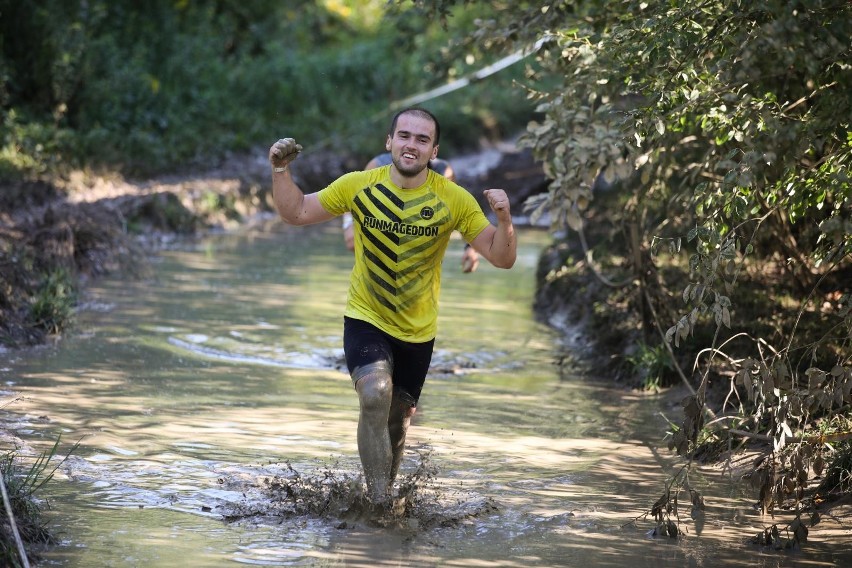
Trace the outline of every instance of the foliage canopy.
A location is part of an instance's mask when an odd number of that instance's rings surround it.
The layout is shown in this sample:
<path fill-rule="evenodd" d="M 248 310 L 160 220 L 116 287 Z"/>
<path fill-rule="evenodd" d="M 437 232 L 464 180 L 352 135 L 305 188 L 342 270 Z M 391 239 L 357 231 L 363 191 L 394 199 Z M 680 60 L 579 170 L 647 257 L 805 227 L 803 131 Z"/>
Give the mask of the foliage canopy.
<path fill-rule="evenodd" d="M 73 166 L 115 169 L 134 174 L 151 174 L 186 166 L 208 165 L 229 154 L 249 151 L 283 135 L 296 137 L 315 149 L 320 143 L 365 159 L 381 149 L 390 103 L 435 86 L 482 62 L 473 55 L 447 51 L 449 32 L 400 5 L 389 11 L 384 0 L 304 0 L 239 2 L 235 0 L 152 0 L 142 9 L 130 0 L 91 0 L 83 2 L 0 0 L 0 137 L 0 176 L 54 173 Z M 521 131 L 533 108 L 521 93 L 503 87 L 487 107 L 475 103 L 493 84 L 477 86 L 433 103 L 447 126 L 443 149 L 451 153 L 479 143 L 479 134 L 495 123 Z M 519 70 L 513 70 L 495 80 L 506 85 Z M 461 15 L 457 25 L 466 25 L 472 14 Z"/>
<path fill-rule="evenodd" d="M 651 2 L 624 0 L 616 2 L 599 1 L 507 4 L 482 23 L 473 40 L 496 49 L 545 39 L 539 58 L 545 74 L 562 79 L 558 87 L 532 92 L 545 119 L 531 124 L 523 140 L 543 162 L 551 182 L 549 192 L 527 203 L 534 215 L 549 214 L 555 226 L 574 229 L 585 246 L 588 234 L 598 241 L 587 252 L 586 263 L 600 275 L 601 283 L 627 291 L 644 328 L 637 341 L 662 344 L 682 366 L 685 354 L 694 358 L 692 375 L 677 369 L 693 394 L 684 401 L 684 416 L 672 433 L 670 447 L 693 459 L 713 442 L 730 435 L 771 441 L 751 478 L 764 511 L 805 501 L 809 478 L 820 475 L 838 443 L 852 436 L 848 413 L 852 399 L 852 191 L 849 168 L 852 163 L 852 48 L 852 4 L 839 0 Z M 673 490 L 668 489 L 654 516 L 668 535 Z M 437 17 L 447 14 L 456 1 L 417 4 Z M 728 396 L 715 402 L 708 391 L 711 382 L 721 383 Z M 754 320 L 745 319 L 758 305 L 771 312 Z M 754 282 L 771 283 L 770 289 L 754 290 Z"/>

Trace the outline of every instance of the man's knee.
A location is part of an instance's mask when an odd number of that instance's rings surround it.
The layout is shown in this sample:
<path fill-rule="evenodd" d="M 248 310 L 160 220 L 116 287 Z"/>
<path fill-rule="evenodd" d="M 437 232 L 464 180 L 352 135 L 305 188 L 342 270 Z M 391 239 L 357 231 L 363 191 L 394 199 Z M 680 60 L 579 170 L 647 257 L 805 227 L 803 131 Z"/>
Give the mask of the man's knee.
<path fill-rule="evenodd" d="M 378 374 L 366 376 L 360 380 L 356 388 L 359 394 L 359 398 L 363 407 L 367 408 L 378 407 L 388 407 L 391 399 L 392 386 L 390 377 Z"/>
<path fill-rule="evenodd" d="M 407 391 L 401 388 L 395 387 L 393 394 L 393 404 L 398 407 L 404 415 L 409 416 L 413 415 L 418 401 Z"/>
<path fill-rule="evenodd" d="M 410 394 L 403 390 L 398 388 L 394 388 L 390 414 L 390 425 L 397 424 L 403 424 L 407 425 L 416 410 L 416 400 Z"/>
<path fill-rule="evenodd" d="M 391 400 L 393 389 L 390 367 L 386 362 L 382 361 L 359 367 L 352 372 L 352 379 L 359 396 L 362 407 L 369 409 L 373 407 L 386 407 Z"/>

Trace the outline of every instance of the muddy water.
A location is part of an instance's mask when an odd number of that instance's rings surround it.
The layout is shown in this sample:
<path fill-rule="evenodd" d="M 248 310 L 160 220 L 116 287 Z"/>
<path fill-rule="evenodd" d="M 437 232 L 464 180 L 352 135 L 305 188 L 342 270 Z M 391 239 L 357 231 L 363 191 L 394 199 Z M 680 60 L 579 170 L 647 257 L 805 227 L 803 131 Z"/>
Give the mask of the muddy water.
<path fill-rule="evenodd" d="M 47 517 L 61 542 L 45 553 L 43 566 L 362 566 L 849 566 L 851 540 L 825 542 L 816 533 L 803 551 L 780 553 L 753 547 L 744 541 L 767 523 L 752 512 L 750 497 L 716 476 L 695 474 L 691 481 L 708 496 L 707 520 L 701 531 L 684 518 L 689 535 L 679 540 L 649 538 L 652 522 L 638 518 L 662 492 L 668 475 L 678 466 L 660 437 L 665 417 L 676 412 L 659 398 L 634 395 L 553 365 L 560 338 L 532 318 L 533 271 L 546 234 L 524 231 L 519 261 L 512 272 L 483 266 L 473 275 L 463 275 L 458 266 L 461 243 L 452 246 L 445 265 L 440 328 L 433 365 L 411 431 L 400 480 L 411 489 L 405 511 L 383 522 L 358 509 L 359 466 L 355 441 L 357 401 L 341 365 L 342 309 L 350 260 L 334 227 L 219 236 L 160 255 L 150 276 L 140 281 L 105 280 L 94 284 L 79 315 L 78 334 L 57 347 L 8 356 L 0 369 L 6 397 L 23 396 L 12 405 L 16 431 L 37 452 L 48 449 L 60 434 L 63 448 L 80 443 L 45 491 L 51 507 Z"/>

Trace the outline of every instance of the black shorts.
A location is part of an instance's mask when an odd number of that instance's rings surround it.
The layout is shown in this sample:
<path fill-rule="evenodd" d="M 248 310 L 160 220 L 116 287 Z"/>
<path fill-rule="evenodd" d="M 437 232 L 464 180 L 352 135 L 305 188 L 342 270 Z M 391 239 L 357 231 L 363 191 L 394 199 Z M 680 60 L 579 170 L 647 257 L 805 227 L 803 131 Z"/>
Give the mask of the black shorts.
<path fill-rule="evenodd" d="M 393 337 L 368 322 L 347 317 L 344 317 L 344 350 L 348 369 L 350 374 L 357 368 L 380 361 L 387 361 L 392 371 L 392 381 L 395 391 L 403 391 L 412 397 L 412 406 L 416 406 L 431 362 L 434 344 L 434 339 L 427 342 L 419 343 L 406 342 Z"/>

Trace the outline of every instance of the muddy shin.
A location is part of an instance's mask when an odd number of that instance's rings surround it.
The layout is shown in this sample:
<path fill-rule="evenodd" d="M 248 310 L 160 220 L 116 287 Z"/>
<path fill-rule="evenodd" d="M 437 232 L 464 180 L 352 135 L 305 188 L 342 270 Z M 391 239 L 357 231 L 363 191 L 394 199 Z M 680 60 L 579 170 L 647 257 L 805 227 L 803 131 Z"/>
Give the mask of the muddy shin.
<path fill-rule="evenodd" d="M 389 487 L 391 478 L 392 456 L 391 443 L 388 428 L 388 422 L 392 398 L 392 383 L 389 366 L 385 363 L 381 362 L 355 369 L 351 375 L 359 397 L 360 409 L 357 438 L 359 452 L 367 485 L 368 495 L 373 502 L 382 503 L 388 499 Z"/>

